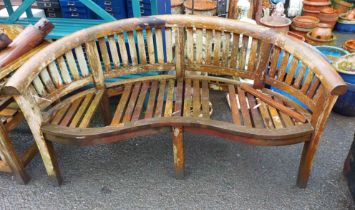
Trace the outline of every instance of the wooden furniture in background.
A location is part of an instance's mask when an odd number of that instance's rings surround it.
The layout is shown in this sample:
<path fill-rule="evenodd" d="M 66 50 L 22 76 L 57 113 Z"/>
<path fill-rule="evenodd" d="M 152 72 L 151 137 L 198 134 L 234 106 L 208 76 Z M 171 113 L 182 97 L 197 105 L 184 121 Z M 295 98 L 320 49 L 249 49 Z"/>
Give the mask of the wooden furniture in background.
<path fill-rule="evenodd" d="M 77 32 L 53 43 L 36 54 L 17 71 L 6 84 L 2 91 L 5 95 L 14 96 L 28 123 L 39 148 L 48 175 L 60 183 L 62 181 L 52 143 L 84 145 L 106 144 L 165 131 L 173 131 L 173 152 L 176 177 L 183 177 L 184 167 L 183 132 L 191 132 L 215 136 L 252 145 L 275 146 L 303 143 L 304 147 L 302 152 L 297 183 L 298 187 L 306 187 L 315 153 L 327 119 L 338 96 L 346 91 L 347 86 L 328 62 L 313 48 L 300 41 L 261 26 L 221 18 L 178 15 L 166 15 L 122 20 L 101 25 Z M 268 94 L 272 100 L 292 109 L 306 118 L 305 122 L 298 121 L 286 112 L 280 112 L 260 97 L 256 97 L 245 91 L 235 77 L 253 80 L 253 88 L 258 89 L 264 94 Z M 229 93 L 230 110 L 223 110 L 230 119 L 209 114 L 209 102 L 216 103 L 210 92 Z M 99 107 L 103 118 L 102 126 L 90 127 L 92 116 Z M 118 80 L 116 78 L 143 72 L 162 72 L 158 75 Z M 286 93 L 282 95 L 272 90 L 275 88 Z M 114 104 L 114 110 L 109 109 L 108 103 Z M 294 101 L 285 94 L 295 97 L 299 102 Z M 199 72 L 203 74 L 192 74 L 188 72 Z M 222 107 L 214 106 L 214 110 Z"/>

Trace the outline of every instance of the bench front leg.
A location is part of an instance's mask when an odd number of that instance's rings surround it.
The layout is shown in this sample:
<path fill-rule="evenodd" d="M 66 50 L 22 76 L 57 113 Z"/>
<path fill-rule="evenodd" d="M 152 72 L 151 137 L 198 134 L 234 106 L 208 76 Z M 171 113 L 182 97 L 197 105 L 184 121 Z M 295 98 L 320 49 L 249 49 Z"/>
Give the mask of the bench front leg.
<path fill-rule="evenodd" d="M 173 127 L 173 153 L 174 159 L 175 175 L 176 179 L 183 179 L 184 177 L 184 166 L 185 168 L 184 159 L 184 155 L 183 136 L 183 127 Z"/>

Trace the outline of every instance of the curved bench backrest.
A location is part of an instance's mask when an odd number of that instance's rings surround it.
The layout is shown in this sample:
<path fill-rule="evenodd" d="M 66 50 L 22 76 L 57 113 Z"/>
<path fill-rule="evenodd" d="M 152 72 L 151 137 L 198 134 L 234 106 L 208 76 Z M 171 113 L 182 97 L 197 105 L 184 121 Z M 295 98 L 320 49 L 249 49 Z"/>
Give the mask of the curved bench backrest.
<path fill-rule="evenodd" d="M 265 84 L 272 86 L 293 96 L 299 100 L 313 112 L 319 113 L 325 107 L 324 102 L 332 95 L 340 94 L 346 90 L 346 86 L 333 67 L 326 62 L 311 46 L 264 27 L 221 18 L 177 15 L 170 15 L 128 19 L 105 24 L 83 30 L 66 37 L 53 43 L 37 54 L 19 69 L 3 89 L 9 94 L 18 94 L 27 91 L 33 96 L 42 111 L 62 97 L 82 87 L 93 84 L 98 88 L 112 87 L 120 83 L 108 79 L 150 71 L 170 71 L 175 70 L 177 77 L 185 77 L 185 71 L 195 71 L 204 72 L 218 76 L 240 77 L 254 80 L 254 87 L 262 88 Z"/>

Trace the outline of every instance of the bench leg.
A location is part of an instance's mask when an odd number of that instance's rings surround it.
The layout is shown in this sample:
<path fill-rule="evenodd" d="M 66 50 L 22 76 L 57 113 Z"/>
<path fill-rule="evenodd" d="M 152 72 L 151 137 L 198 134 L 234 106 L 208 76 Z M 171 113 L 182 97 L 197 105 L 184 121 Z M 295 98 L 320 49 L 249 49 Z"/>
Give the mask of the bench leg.
<path fill-rule="evenodd" d="M 303 148 L 300 164 L 298 174 L 297 182 L 297 186 L 300 188 L 306 188 L 311 173 L 312 165 L 315 154 L 317 147 L 316 145 L 312 144 L 312 139 L 311 141 L 305 142 Z"/>
<path fill-rule="evenodd" d="M 184 177 L 184 157 L 183 138 L 183 128 L 181 127 L 173 127 L 173 151 L 174 159 L 175 175 L 176 179 L 183 179 Z"/>
<path fill-rule="evenodd" d="M 25 170 L 24 165 L 17 154 L 13 145 L 9 138 L 7 131 L 3 124 L 0 124 L 0 149 L 4 158 L 3 162 L 4 160 L 8 164 L 15 176 L 18 183 L 22 184 L 26 184 L 30 179 Z"/>

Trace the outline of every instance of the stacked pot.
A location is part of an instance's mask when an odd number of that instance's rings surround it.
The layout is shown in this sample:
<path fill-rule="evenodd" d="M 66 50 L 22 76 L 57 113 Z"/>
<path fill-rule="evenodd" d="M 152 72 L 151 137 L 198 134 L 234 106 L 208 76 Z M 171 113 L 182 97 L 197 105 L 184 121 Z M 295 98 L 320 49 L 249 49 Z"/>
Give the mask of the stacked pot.
<path fill-rule="evenodd" d="M 303 10 L 303 15 L 317 17 L 320 21 L 322 23 L 326 23 L 330 25 L 332 30 L 333 29 L 335 25 L 338 18 L 338 14 L 337 10 L 333 9 L 331 6 L 331 2 L 328 0 L 306 0 L 302 3 L 304 3 Z"/>
<path fill-rule="evenodd" d="M 320 22 L 318 18 L 313 16 L 298 16 L 294 18 L 292 23 L 290 27 L 290 29 L 292 32 L 302 36 L 305 37 L 307 33 L 311 31 L 315 28 L 316 28 L 319 22 Z"/>

